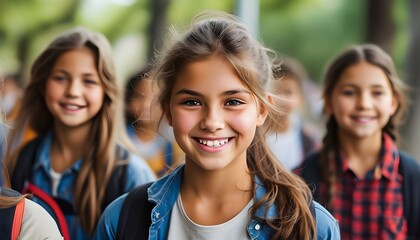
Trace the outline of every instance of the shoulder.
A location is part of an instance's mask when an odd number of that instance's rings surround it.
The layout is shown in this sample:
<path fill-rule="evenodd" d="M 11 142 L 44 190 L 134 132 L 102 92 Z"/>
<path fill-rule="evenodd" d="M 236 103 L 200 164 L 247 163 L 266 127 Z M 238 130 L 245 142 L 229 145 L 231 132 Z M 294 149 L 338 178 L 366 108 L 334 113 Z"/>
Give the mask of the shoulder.
<path fill-rule="evenodd" d="M 128 193 L 126 193 L 116 199 L 111 203 L 109 204 L 103 213 L 99 221 L 93 236 L 93 239 L 116 239 L 117 229 L 121 210 Z"/>
<path fill-rule="evenodd" d="M 301 165 L 294 169 L 294 172 L 302 177 L 306 180 L 309 178 L 311 179 L 317 176 L 311 176 L 313 175 L 317 175 L 318 163 L 320 156 L 320 151 L 316 151 L 311 153 L 306 156 L 301 164 Z"/>
<path fill-rule="evenodd" d="M 127 171 L 129 178 L 130 176 L 134 178 L 139 179 L 140 183 L 151 182 L 149 181 L 154 181 L 156 178 L 154 173 L 144 159 L 140 157 L 133 153 L 129 152 L 129 156 L 127 164 Z"/>
<path fill-rule="evenodd" d="M 400 159 L 401 163 L 400 163 L 402 166 L 404 171 L 411 171 L 411 172 L 419 174 L 419 178 L 420 176 L 420 164 L 414 157 L 407 153 L 403 151 L 399 151 Z"/>
<path fill-rule="evenodd" d="M 338 222 L 327 210 L 314 200 L 314 205 L 316 217 L 317 235 L 317 239 L 339 239 L 340 237 Z"/>
<path fill-rule="evenodd" d="M 25 199 L 25 205 L 24 212 L 20 234 L 19 239 L 63 239 L 55 221 L 44 208 L 29 199 Z"/>

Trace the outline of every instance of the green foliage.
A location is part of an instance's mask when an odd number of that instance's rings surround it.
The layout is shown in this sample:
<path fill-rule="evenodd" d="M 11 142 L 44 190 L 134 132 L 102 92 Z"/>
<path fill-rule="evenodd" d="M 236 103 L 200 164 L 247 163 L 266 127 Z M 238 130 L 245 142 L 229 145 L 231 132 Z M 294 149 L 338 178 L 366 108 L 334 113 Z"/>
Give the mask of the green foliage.
<path fill-rule="evenodd" d="M 113 44 L 117 44 L 119 40 L 128 35 L 136 35 L 147 41 L 148 37 L 148 29 L 151 17 L 150 3 L 154 0 L 132 0 L 129 6 L 122 4 L 122 0 L 0 0 L 0 66 L 7 72 L 22 68 L 18 55 L 20 48 L 18 43 L 27 40 L 28 46 L 27 58 L 29 63 L 45 46 L 56 34 L 70 27 L 82 25 L 104 33 Z M 363 42 L 365 36 L 366 10 L 366 1 L 362 0 L 260 0 L 260 39 L 266 46 L 275 50 L 281 55 L 289 55 L 301 60 L 307 69 L 309 76 L 316 81 L 320 81 L 325 66 L 331 57 L 344 47 L 350 44 Z M 235 0 L 171 0 L 167 14 L 167 25 L 173 25 L 178 29 L 182 29 L 189 25 L 193 16 L 202 10 L 211 9 L 221 10 L 233 13 L 235 8 Z M 402 69 L 405 58 L 408 38 L 407 29 L 407 1 L 395 1 L 394 14 L 397 31 L 393 55 L 398 67 Z M 138 53 L 144 54 L 148 51 L 142 50 Z M 147 49 L 147 42 L 142 45 Z M 144 55 L 139 59 L 145 59 Z"/>
<path fill-rule="evenodd" d="M 168 14 L 168 22 L 172 25 L 183 28 L 189 24 L 194 16 L 199 12 L 205 10 L 222 10 L 233 14 L 234 4 L 234 0 L 226 0 L 222 1 L 208 0 L 193 1 L 189 0 L 172 0 Z"/>
<path fill-rule="evenodd" d="M 261 0 L 261 12 L 260 31 L 261 37 L 267 46 L 277 51 L 282 55 L 295 57 L 303 63 L 312 79 L 319 81 L 322 76 L 323 69 L 329 60 L 337 51 L 350 44 L 361 42 L 363 38 L 363 27 L 365 20 L 362 13 L 365 1 L 361 0 L 346 1 L 330 0 L 316 0 L 282 1 L 275 5 L 269 0 Z"/>

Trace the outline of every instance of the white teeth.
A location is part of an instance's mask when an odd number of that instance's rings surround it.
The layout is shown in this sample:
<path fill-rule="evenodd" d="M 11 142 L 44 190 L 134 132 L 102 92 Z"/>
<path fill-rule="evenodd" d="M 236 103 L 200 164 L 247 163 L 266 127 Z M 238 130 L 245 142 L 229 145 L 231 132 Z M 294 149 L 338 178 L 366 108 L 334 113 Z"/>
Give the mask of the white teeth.
<path fill-rule="evenodd" d="M 66 105 L 66 109 L 67 108 L 71 110 L 75 110 L 79 108 L 78 106 L 72 105 Z"/>
<path fill-rule="evenodd" d="M 215 147 L 223 145 L 229 141 L 228 139 L 220 140 L 218 140 L 212 141 L 199 139 L 199 142 L 204 145 L 211 146 L 209 147 L 217 146 Z"/>

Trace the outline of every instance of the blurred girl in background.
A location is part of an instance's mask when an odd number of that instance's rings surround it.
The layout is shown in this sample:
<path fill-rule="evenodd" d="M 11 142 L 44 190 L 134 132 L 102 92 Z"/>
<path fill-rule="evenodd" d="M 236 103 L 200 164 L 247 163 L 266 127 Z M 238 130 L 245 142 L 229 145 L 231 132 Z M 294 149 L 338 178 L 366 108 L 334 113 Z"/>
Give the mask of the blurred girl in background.
<path fill-rule="evenodd" d="M 141 184 L 155 179 L 154 174 L 145 162 L 129 152 L 125 146 L 130 146 L 125 133 L 122 111 L 122 97 L 115 76 L 111 45 L 103 35 L 84 28 L 77 28 L 67 31 L 53 40 L 34 62 L 31 71 L 30 81 L 25 91 L 25 96 L 11 138 L 11 147 L 17 141 L 26 125 L 35 130 L 38 137 L 27 144 L 23 148 L 11 149 L 6 159 L 6 164 L 11 174 L 11 187 L 24 193 L 26 189 L 34 194 L 33 200 L 45 207 L 55 218 L 65 239 L 90 239 L 102 211 L 113 199 Z"/>

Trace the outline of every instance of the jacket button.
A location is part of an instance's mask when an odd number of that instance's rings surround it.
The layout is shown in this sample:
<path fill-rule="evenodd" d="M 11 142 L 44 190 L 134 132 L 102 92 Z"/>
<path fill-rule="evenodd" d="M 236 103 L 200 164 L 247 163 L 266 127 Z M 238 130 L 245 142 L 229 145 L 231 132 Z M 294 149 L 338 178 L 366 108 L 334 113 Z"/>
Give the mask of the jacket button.
<path fill-rule="evenodd" d="M 256 224 L 254 228 L 256 231 L 257 229 L 257 231 L 261 229 L 261 228 L 260 224 Z"/>

